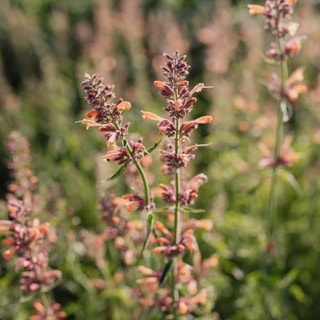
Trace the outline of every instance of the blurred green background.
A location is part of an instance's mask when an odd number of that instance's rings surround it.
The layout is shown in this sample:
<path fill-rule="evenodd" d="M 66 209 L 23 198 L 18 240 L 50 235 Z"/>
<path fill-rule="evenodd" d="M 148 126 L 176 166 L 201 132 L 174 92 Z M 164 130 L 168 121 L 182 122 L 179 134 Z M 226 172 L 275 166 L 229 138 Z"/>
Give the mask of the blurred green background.
<path fill-rule="evenodd" d="M 51 256 L 53 267 L 63 270 L 64 280 L 54 291 L 55 299 L 61 303 L 69 315 L 67 319 L 131 319 L 135 305 L 128 293 L 128 284 L 118 285 L 117 290 L 96 290 L 89 279 L 100 277 L 93 258 L 87 255 L 84 240 L 102 229 L 96 202 L 107 193 L 110 187 L 122 193 L 124 186 L 100 184 L 112 171 L 101 164 L 101 156 L 105 150 L 105 144 L 94 129 L 86 131 L 82 125 L 74 123 L 84 118 L 88 108 L 84 101 L 80 86 L 84 73 L 99 73 L 107 83 L 115 83 L 117 96 L 132 102 L 131 129 L 145 135 L 145 142 L 151 144 L 158 138 L 154 123 L 140 123 L 142 109 L 161 114 L 164 103 L 153 86 L 153 81 L 162 79 L 160 66 L 164 63 L 162 52 L 172 53 L 177 50 L 188 55 L 187 61 L 191 66 L 189 80 L 192 85 L 201 82 L 214 87 L 200 94 L 192 116 L 213 115 L 213 125 L 200 128 L 193 140 L 212 144 L 198 150 L 192 173 L 205 172 L 210 180 L 200 191 L 197 207 L 206 209 L 202 217 L 213 219 L 215 231 L 198 235 L 203 258 L 215 253 L 219 256 L 219 265 L 208 280 L 215 293 L 212 312 L 217 312 L 221 319 L 232 320 L 296 319 L 307 320 L 320 319 L 320 219 L 319 176 L 320 114 L 320 6 L 318 0 L 299 0 L 292 19 L 300 24 L 298 34 L 307 36 L 300 53 L 289 62 L 290 73 L 302 65 L 305 69 L 305 80 L 310 90 L 293 103 L 293 117 L 285 127 L 286 132 L 293 135 L 293 147 L 302 159 L 290 169 L 292 176 L 283 170 L 278 188 L 277 245 L 272 276 L 267 277 L 263 269 L 263 252 L 266 245 L 265 230 L 265 209 L 269 187 L 268 170 L 260 170 L 257 165 L 261 157 L 257 145 L 260 140 L 272 148 L 276 123 L 276 101 L 268 94 L 267 85 L 277 67 L 266 64 L 263 56 L 271 41 L 262 18 L 249 16 L 245 0 L 138 0 L 0 0 L 0 197 L 5 200 L 10 176 L 5 160 L 8 156 L 4 145 L 13 129 L 20 131 L 30 142 L 34 171 L 39 178 L 40 196 L 48 204 L 44 217 L 56 227 L 59 240 L 53 245 Z M 0 319 L 26 319 L 30 307 L 19 303 L 18 275 L 1 259 L 0 272 Z M 7 214 L 3 208 L 0 219 L 6 219 Z"/>

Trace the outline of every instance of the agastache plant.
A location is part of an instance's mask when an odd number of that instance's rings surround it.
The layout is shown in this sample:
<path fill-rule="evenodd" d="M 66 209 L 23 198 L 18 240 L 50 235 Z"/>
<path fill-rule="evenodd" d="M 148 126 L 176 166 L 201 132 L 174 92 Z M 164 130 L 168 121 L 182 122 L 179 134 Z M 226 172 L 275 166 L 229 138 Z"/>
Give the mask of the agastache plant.
<path fill-rule="evenodd" d="M 151 148 L 146 148 L 142 143 L 142 137 L 135 142 L 129 140 L 129 123 L 123 124 L 123 115 L 131 108 L 131 104 L 120 99 L 115 103 L 111 101 L 116 97 L 112 91 L 113 85 L 104 85 L 97 75 L 85 75 L 86 80 L 82 82 L 82 86 L 87 95 L 85 99 L 92 108 L 82 122 L 87 128 L 97 126 L 104 134 L 108 150 L 103 158 L 106 163 L 115 162 L 120 166 L 111 179 L 135 166 L 144 187 L 144 194 L 131 193 L 123 196 L 129 212 L 147 210 L 147 233 L 141 252 L 142 253 L 148 243 L 149 238 L 154 235 L 156 246 L 152 249 L 155 255 L 161 255 L 166 261 L 164 268 L 154 271 L 147 267 L 140 265 L 138 269 L 144 278 L 139 281 L 147 294 L 146 299 L 141 299 L 142 305 L 151 308 L 157 305 L 164 314 L 174 314 L 176 318 L 181 314 L 186 314 L 194 311 L 197 305 L 206 303 L 207 292 L 205 288 L 198 292 L 197 282 L 192 275 L 192 267 L 183 262 L 183 256 L 188 252 L 194 252 L 199 249 L 193 230 L 200 228 L 211 230 L 213 225 L 210 220 L 205 220 L 188 219 L 187 214 L 193 210 L 187 207 L 193 204 L 198 195 L 198 191 L 201 185 L 207 181 L 207 177 L 201 173 L 187 181 L 182 172 L 195 157 L 194 153 L 200 145 L 196 144 L 190 145 L 190 137 L 193 131 L 201 124 L 211 123 L 212 116 L 205 116 L 192 120 L 187 120 L 186 116 L 191 112 L 197 100 L 194 95 L 202 91 L 205 85 L 201 83 L 190 89 L 186 78 L 190 67 L 185 60 L 187 55 L 181 55 L 177 51 L 171 55 L 165 53 L 166 63 L 162 68 L 166 81 L 155 81 L 154 84 L 159 90 L 160 95 L 166 98 L 165 117 L 146 111 L 142 115 L 143 119 L 157 121 L 160 138 Z M 162 211 L 166 216 L 166 224 L 154 218 L 155 205 L 153 201 L 154 196 L 150 191 L 148 179 L 142 164 L 148 155 L 159 146 L 163 139 L 164 143 L 160 151 L 160 159 L 163 164 L 160 171 L 170 179 L 169 185 L 160 184 L 161 196 L 166 206 Z M 188 287 L 189 296 L 182 296 L 178 288 L 191 282 L 196 285 Z M 113 214 L 112 221 L 117 220 Z M 165 288 L 167 281 L 169 286 Z"/>
<path fill-rule="evenodd" d="M 9 216 L 9 220 L 0 220 L 0 232 L 6 233 L 6 238 L 1 242 L 5 247 L 2 253 L 5 260 L 11 259 L 14 255 L 17 256 L 16 268 L 21 272 L 20 281 L 21 301 L 33 301 L 33 305 L 37 314 L 30 316 L 28 320 L 56 320 L 65 318 L 65 312 L 60 310 L 61 308 L 60 304 L 54 302 L 48 292 L 61 280 L 62 276 L 61 271 L 49 269 L 48 261 L 49 241 L 47 237 L 49 229 L 49 223 L 45 222 L 41 224 L 38 218 L 32 218 L 32 212 L 36 206 L 37 202 L 37 197 L 35 191 L 38 180 L 30 168 L 30 163 L 31 159 L 28 141 L 17 132 L 13 132 L 7 144 L 7 148 L 11 156 L 8 166 L 11 171 L 13 181 L 8 187 L 9 191 L 7 205 Z"/>
<path fill-rule="evenodd" d="M 299 155 L 292 150 L 290 146 L 292 140 L 291 136 L 284 137 L 284 132 L 283 123 L 289 121 L 292 111 L 292 102 L 298 99 L 299 94 L 307 92 L 307 87 L 304 83 L 303 68 L 299 68 L 289 75 L 288 68 L 288 60 L 301 51 L 302 41 L 305 37 L 296 35 L 298 24 L 290 20 L 296 0 L 266 0 L 265 5 L 248 5 L 250 15 L 262 14 L 265 20 L 265 29 L 270 30 L 274 39 L 266 53 L 267 58 L 272 62 L 279 65 L 279 72 L 272 75 L 272 80 L 269 86 L 269 92 L 278 100 L 277 111 L 277 125 L 274 150 L 269 150 L 264 144 L 260 143 L 259 148 L 263 156 L 259 164 L 261 168 L 268 167 L 272 167 L 272 178 L 271 185 L 267 207 L 267 222 L 268 220 L 267 235 L 268 241 L 267 248 L 267 252 L 272 253 L 275 251 L 276 247 L 274 236 L 274 230 L 276 215 L 276 208 L 275 201 L 276 195 L 277 173 L 279 167 L 286 167 L 299 160 Z"/>

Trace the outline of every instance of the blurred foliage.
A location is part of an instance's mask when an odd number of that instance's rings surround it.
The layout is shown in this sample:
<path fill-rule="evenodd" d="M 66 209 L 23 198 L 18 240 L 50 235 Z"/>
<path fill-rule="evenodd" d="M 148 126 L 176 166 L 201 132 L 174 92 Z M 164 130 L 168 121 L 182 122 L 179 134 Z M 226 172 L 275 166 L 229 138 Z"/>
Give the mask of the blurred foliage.
<path fill-rule="evenodd" d="M 283 170 L 278 188 L 277 233 L 277 248 L 271 264 L 265 256 L 265 211 L 271 172 L 257 168 L 260 157 L 257 142 L 262 141 L 269 146 L 273 145 L 276 111 L 275 101 L 269 95 L 266 87 L 276 67 L 265 64 L 263 54 L 267 46 L 262 19 L 248 16 L 247 1 L 174 0 L 1 0 L 0 5 L 0 146 L 1 198 L 5 199 L 6 187 L 10 180 L 5 161 L 7 155 L 4 145 L 11 131 L 18 130 L 30 140 L 34 169 L 39 179 L 40 199 L 48 205 L 41 218 L 56 227 L 58 238 L 52 245 L 50 259 L 53 266 L 63 271 L 63 281 L 54 291 L 55 299 L 62 304 L 70 319 L 141 319 L 141 312 L 128 292 L 138 275 L 123 264 L 112 245 L 105 244 L 106 264 L 97 266 L 97 257 L 88 255 L 87 241 L 103 229 L 96 206 L 99 197 L 107 195 L 112 187 L 119 195 L 127 188 L 124 183 L 100 183 L 112 173 L 113 167 L 104 168 L 100 162 L 106 146 L 93 130 L 85 131 L 82 125 L 74 123 L 84 117 L 86 108 L 80 86 L 84 73 L 99 73 L 107 83 L 115 83 L 117 94 L 133 104 L 131 120 L 133 130 L 145 135 L 146 145 L 154 143 L 158 132 L 153 123 L 140 124 L 140 109 L 160 113 L 163 104 L 152 84 L 155 79 L 161 79 L 162 52 L 180 51 L 188 54 L 188 63 L 192 66 L 189 81 L 193 84 L 203 82 L 216 87 L 200 94 L 194 117 L 211 114 L 215 121 L 210 128 L 201 128 L 195 140 L 210 144 L 209 148 L 199 148 L 193 172 L 205 172 L 210 179 L 200 192 L 196 207 L 206 209 L 202 216 L 214 220 L 214 232 L 200 234 L 199 245 L 204 259 L 215 253 L 219 256 L 219 265 L 207 280 L 214 289 L 215 300 L 213 310 L 226 320 L 284 319 L 293 320 L 320 319 L 319 295 L 320 291 L 320 235 L 319 165 L 320 123 L 319 109 L 320 99 L 320 7 L 317 0 L 298 0 L 294 18 L 300 25 L 299 33 L 307 36 L 300 54 L 290 61 L 290 72 L 303 65 L 310 91 L 293 104 L 293 116 L 285 130 L 294 136 L 293 147 L 301 156 L 300 161 L 289 169 L 292 175 Z M 18 277 L 1 257 L 0 266 L 0 320 L 26 320 L 30 306 L 19 303 Z M 106 285 L 100 288 L 92 283 L 92 279 L 104 279 Z M 2 202 L 0 219 L 6 219 L 7 215 Z M 117 282 L 117 271 L 123 274 L 123 280 Z M 155 173 L 159 164 L 154 162 Z"/>

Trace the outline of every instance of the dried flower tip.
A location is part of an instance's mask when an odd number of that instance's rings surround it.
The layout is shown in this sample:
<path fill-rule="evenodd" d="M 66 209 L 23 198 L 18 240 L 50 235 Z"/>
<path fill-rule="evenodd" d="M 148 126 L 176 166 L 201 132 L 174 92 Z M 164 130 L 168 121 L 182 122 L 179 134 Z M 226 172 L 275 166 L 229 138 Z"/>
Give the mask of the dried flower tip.
<path fill-rule="evenodd" d="M 162 118 L 157 115 L 150 112 L 143 112 L 143 116 L 142 114 L 143 119 L 156 121 L 159 122 L 163 120 Z"/>
<path fill-rule="evenodd" d="M 249 10 L 249 14 L 252 15 L 265 13 L 266 12 L 266 8 L 264 6 L 258 5 L 251 5 L 249 4 L 248 6 Z"/>

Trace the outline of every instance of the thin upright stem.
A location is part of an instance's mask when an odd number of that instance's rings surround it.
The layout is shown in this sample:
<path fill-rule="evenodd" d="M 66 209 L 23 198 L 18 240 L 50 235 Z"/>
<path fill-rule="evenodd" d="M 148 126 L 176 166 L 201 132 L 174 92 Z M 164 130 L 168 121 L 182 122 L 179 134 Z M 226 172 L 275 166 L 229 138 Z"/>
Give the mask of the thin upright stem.
<path fill-rule="evenodd" d="M 139 161 L 137 161 L 134 163 L 139 172 L 141 178 L 144 186 L 145 199 L 145 203 L 148 208 L 150 205 L 150 196 L 149 185 L 144 171 Z M 132 150 L 130 146 L 127 142 L 127 139 L 124 139 L 126 147 L 127 150 L 130 155 L 133 156 L 133 154 Z M 114 123 L 117 129 L 120 130 L 120 127 L 116 120 Z"/>
<path fill-rule="evenodd" d="M 180 198 L 179 200 L 180 194 L 180 171 L 181 170 L 177 169 L 175 175 L 175 195 L 176 199 L 175 204 L 175 214 L 174 235 L 174 241 L 177 245 L 180 241 L 180 222 L 179 224 L 180 218 Z M 176 127 L 175 148 L 175 155 L 177 156 L 179 153 L 179 132 L 180 122 L 178 118 L 176 121 Z"/>
<path fill-rule="evenodd" d="M 280 64 L 280 71 L 281 87 L 280 98 L 278 106 L 277 115 L 277 124 L 275 142 L 274 156 L 275 164 L 272 171 L 272 178 L 269 196 L 267 207 L 267 214 L 268 224 L 267 233 L 268 241 L 272 240 L 274 232 L 274 228 L 276 215 L 276 204 L 275 206 L 276 198 L 277 170 L 277 162 L 279 158 L 283 133 L 283 117 L 282 104 L 285 102 L 283 96 L 284 96 L 286 79 L 288 79 L 288 73 L 287 62 L 285 59 L 281 59 Z M 283 55 L 283 51 L 281 39 L 277 34 L 277 41 L 278 51 Z M 278 26 L 279 24 L 279 18 L 278 20 Z"/>

